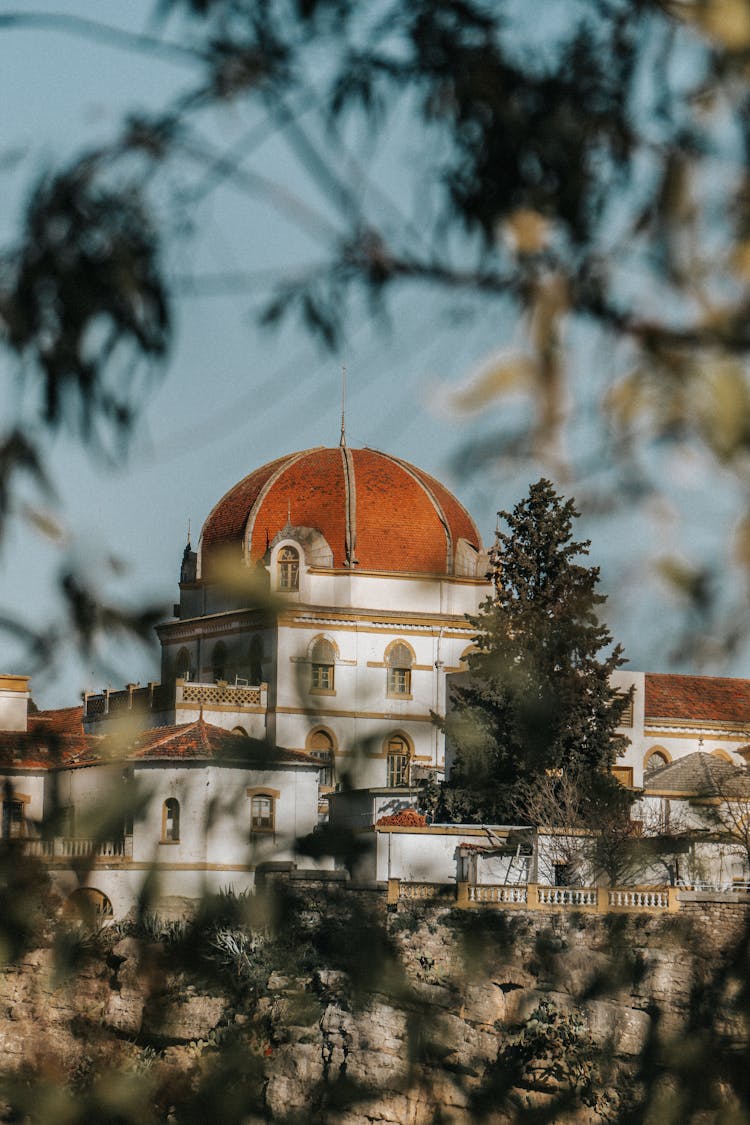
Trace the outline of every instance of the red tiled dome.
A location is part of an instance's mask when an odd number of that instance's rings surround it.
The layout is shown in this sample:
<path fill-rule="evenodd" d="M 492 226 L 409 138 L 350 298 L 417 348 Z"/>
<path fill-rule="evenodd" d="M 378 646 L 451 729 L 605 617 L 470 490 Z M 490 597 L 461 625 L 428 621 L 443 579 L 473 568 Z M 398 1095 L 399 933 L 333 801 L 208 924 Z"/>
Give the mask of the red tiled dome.
<path fill-rule="evenodd" d="M 456 551 L 461 538 L 481 552 L 481 540 L 475 524 L 461 504 L 442 484 L 421 470 L 396 457 L 372 449 L 320 448 L 287 455 L 254 471 L 228 491 L 211 512 L 204 525 L 201 540 L 202 575 L 209 578 L 211 554 L 237 548 L 249 563 L 262 559 L 275 537 L 286 525 L 318 529 L 332 550 L 334 568 L 356 565 L 359 570 L 425 574 L 453 574 L 456 569 Z"/>

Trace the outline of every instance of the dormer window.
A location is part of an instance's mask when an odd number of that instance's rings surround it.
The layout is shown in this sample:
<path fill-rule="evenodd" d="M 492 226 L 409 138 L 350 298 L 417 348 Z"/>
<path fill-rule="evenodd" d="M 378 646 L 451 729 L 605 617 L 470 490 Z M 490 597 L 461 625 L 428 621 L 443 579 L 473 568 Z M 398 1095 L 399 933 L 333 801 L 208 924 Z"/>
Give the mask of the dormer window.
<path fill-rule="evenodd" d="M 278 555 L 278 589 L 291 591 L 299 589 L 299 554 L 297 550 L 291 547 L 284 547 Z"/>

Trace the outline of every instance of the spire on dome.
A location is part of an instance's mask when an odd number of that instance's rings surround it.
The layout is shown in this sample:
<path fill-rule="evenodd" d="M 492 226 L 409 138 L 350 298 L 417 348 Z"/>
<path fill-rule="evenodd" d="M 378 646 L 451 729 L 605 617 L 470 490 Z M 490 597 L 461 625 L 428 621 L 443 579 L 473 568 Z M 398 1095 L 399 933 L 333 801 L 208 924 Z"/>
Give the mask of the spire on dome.
<path fill-rule="evenodd" d="M 341 421 L 340 445 L 341 449 L 346 447 L 345 426 L 346 391 L 346 366 L 342 364 L 342 398 Z"/>

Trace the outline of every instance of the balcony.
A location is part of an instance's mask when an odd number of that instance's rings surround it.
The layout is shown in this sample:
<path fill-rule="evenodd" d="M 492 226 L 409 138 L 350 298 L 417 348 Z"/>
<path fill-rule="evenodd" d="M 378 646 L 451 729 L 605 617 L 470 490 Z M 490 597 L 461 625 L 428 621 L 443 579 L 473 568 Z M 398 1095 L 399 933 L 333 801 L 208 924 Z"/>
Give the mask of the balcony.
<path fill-rule="evenodd" d="M 233 684 L 222 680 L 204 683 L 177 679 L 175 686 L 175 708 L 211 709 L 216 708 L 240 711 L 247 710 L 258 711 L 265 710 L 267 705 L 267 684 L 251 685 L 244 681 L 238 681 Z"/>
<path fill-rule="evenodd" d="M 221 680 L 214 682 L 196 682 L 178 678 L 174 684 L 149 683 L 145 688 L 137 684 L 129 684 L 125 689 L 117 691 L 106 689 L 98 693 L 85 693 L 83 701 L 83 720 L 98 721 L 130 712 L 151 713 L 175 713 L 181 710 L 213 710 L 260 712 L 266 711 L 268 684 L 252 685 L 238 679 L 234 684 Z"/>
<path fill-rule="evenodd" d="M 164 711 L 172 709 L 174 705 L 174 689 L 172 685 L 149 682 L 148 686 L 142 687 L 138 684 L 128 684 L 125 689 L 117 691 L 106 689 L 98 693 L 84 693 L 83 702 L 83 719 L 100 719 L 108 716 L 119 715 L 131 711 L 139 711 L 143 713 Z"/>
<path fill-rule="evenodd" d="M 27 838 L 24 842 L 24 850 L 27 855 L 53 862 L 64 866 L 66 861 L 79 861 L 84 860 L 107 863 L 133 859 L 133 837 L 129 835 L 112 840 L 103 841 L 89 838 L 70 837 L 38 838 Z"/>

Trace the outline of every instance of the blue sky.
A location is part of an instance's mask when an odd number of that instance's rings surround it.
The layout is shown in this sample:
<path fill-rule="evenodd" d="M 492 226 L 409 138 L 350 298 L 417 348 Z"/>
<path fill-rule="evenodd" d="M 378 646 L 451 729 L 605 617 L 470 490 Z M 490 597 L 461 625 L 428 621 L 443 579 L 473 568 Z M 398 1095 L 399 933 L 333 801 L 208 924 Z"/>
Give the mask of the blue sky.
<path fill-rule="evenodd" d="M 10 608 L 41 624 L 55 610 L 50 580 L 68 552 L 89 566 L 93 577 L 118 597 L 173 602 L 188 520 L 196 540 L 201 523 L 222 493 L 253 468 L 286 451 L 338 442 L 341 364 L 348 369 L 347 435 L 350 444 L 380 447 L 406 457 L 444 480 L 470 509 L 486 539 L 491 538 L 497 508 L 511 506 L 546 467 L 499 460 L 479 474 L 462 473 L 455 457 L 468 440 L 486 438 L 525 417 L 523 401 L 509 398 L 477 418 L 450 417 L 446 388 L 461 384 L 493 353 L 513 347 L 520 330 L 496 304 L 484 298 L 415 289 L 400 290 L 386 324 L 372 320 L 364 307 L 353 317 L 346 344 L 337 357 L 325 354 L 297 327 L 264 333 L 254 323 L 256 302 L 251 294 L 177 298 L 175 340 L 168 364 L 148 395 L 126 459 L 115 467 L 93 458 L 64 433 L 50 439 L 48 450 L 59 501 L 53 512 L 65 535 L 62 547 L 18 517 L 3 547 L 0 610 Z M 125 109 L 162 107 L 191 75 L 183 68 L 54 31 L 0 29 L 0 177 L 6 201 L 0 220 L 2 244 L 12 241 L 28 188 L 44 170 L 113 135 Z M 676 605 L 650 572 L 648 563 L 666 550 L 692 550 L 709 558 L 724 550 L 738 499 L 725 480 L 706 504 L 708 466 L 689 450 L 656 454 L 669 500 L 623 508 L 585 524 L 610 597 L 609 623 L 637 668 L 664 668 L 675 626 Z M 228 188 L 209 195 L 191 210 L 191 237 L 171 236 L 168 264 L 174 273 L 292 269 L 323 257 L 324 249 L 315 236 L 265 201 Z M 108 667 L 82 666 L 69 652 L 52 674 L 35 678 L 35 697 L 46 706 L 73 703 L 82 688 L 154 677 L 156 656 L 135 648 L 107 652 Z M 411 197 L 415 151 L 407 105 L 389 123 L 387 142 L 366 152 L 368 177 L 402 208 L 418 214 L 425 202 Z M 576 342 L 569 441 L 574 449 L 585 449 L 597 420 L 601 356 L 585 338 Z M 308 180 L 283 142 L 272 136 L 253 155 L 252 166 L 335 223 L 329 203 Z M 0 0 L 0 12 L 62 10 L 133 28 L 146 27 L 153 4 L 141 0 L 21 4 Z M 218 147 L 229 145 L 255 125 L 241 109 L 200 121 L 203 136 Z M 0 368 L 0 401 L 6 421 L 25 409 L 12 370 Z M 0 637 L 0 669 L 19 672 L 20 652 Z M 187 165 L 175 172 L 195 187 L 201 174 Z M 105 578 L 112 556 L 124 566 L 121 574 Z M 174 228 L 173 213 L 162 219 Z"/>

